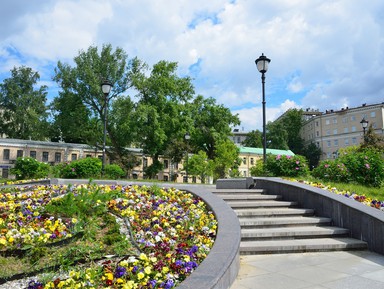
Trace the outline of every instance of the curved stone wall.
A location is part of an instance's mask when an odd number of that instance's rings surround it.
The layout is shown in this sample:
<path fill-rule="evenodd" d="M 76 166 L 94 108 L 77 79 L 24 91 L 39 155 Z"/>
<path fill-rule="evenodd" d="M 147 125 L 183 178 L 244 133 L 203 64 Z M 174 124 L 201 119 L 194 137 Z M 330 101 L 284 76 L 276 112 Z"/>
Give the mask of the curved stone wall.
<path fill-rule="evenodd" d="M 278 178 L 255 178 L 256 182 L 256 188 L 260 188 L 267 189 L 267 194 L 281 194 L 284 200 L 297 201 L 300 207 L 314 209 L 316 215 L 326 217 L 332 218 L 333 224 L 340 227 L 346 228 L 350 230 L 350 237 L 362 240 L 368 243 L 368 249 L 384 255 L 384 212 L 370 207 L 353 200 L 340 195 L 335 194 L 322 189 L 296 182 L 289 181 Z"/>

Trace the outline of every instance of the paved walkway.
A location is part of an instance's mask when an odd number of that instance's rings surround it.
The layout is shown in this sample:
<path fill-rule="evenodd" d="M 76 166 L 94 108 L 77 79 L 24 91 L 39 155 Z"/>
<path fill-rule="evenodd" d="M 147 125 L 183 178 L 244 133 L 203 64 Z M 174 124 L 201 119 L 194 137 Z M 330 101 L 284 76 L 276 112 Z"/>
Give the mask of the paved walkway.
<path fill-rule="evenodd" d="M 361 289 L 365 288 L 374 289 L 384 289 L 384 256 L 367 251 L 340 251 L 336 252 L 304 253 L 240 256 L 240 269 L 238 277 L 230 289 Z"/>

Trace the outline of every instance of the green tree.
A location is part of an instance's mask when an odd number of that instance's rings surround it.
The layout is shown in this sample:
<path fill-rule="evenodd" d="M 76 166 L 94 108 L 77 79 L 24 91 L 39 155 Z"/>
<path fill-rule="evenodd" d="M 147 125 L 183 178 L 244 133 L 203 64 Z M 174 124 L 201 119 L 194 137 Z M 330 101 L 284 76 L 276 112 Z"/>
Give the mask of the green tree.
<path fill-rule="evenodd" d="M 246 147 L 251 147 L 258 148 L 263 147 L 262 138 L 262 132 L 261 132 L 258 130 L 253 130 L 246 135 L 246 139 L 242 142 L 242 145 Z"/>
<path fill-rule="evenodd" d="M 231 127 L 241 124 L 238 115 L 233 115 L 227 107 L 217 104 L 215 98 L 204 98 L 199 94 L 190 105 L 190 109 L 188 110 L 189 116 L 188 120 L 192 120 L 192 127 L 191 129 L 192 133 L 191 142 L 192 146 L 196 152 L 202 150 L 206 152 L 209 159 L 214 159 L 216 155 L 216 150 L 217 142 L 226 140 L 232 133 Z"/>
<path fill-rule="evenodd" d="M 308 161 L 309 168 L 312 169 L 318 166 L 322 152 L 321 150 L 315 143 L 311 142 L 308 146 L 305 147 L 304 154 Z"/>
<path fill-rule="evenodd" d="M 48 177 L 49 169 L 49 165 L 45 163 L 38 162 L 36 159 L 29 157 L 19 157 L 21 158 L 17 158 L 15 165 L 11 170 L 10 172 L 16 176 L 16 179 L 21 180 L 31 179 L 38 178 L 44 178 Z"/>
<path fill-rule="evenodd" d="M 147 168 L 147 176 L 151 178 L 160 170 L 162 166 L 158 159 L 160 155 L 164 155 L 170 151 L 170 146 L 174 145 L 174 141 L 178 140 L 182 141 L 189 121 L 186 120 L 188 116 L 186 111 L 188 102 L 194 97 L 194 90 L 190 77 L 180 77 L 176 75 L 177 63 L 171 62 L 161 61 L 154 65 L 149 74 L 148 72 L 149 68 L 143 64 L 132 75 L 132 81 L 133 87 L 137 92 L 136 96 L 138 99 L 136 112 L 135 114 L 136 124 L 140 129 L 137 136 L 142 143 L 143 152 L 151 156 L 153 160 L 153 164 Z"/>
<path fill-rule="evenodd" d="M 267 146 L 268 148 L 285 150 L 289 149 L 288 144 L 288 134 L 283 125 L 281 122 L 269 122 L 266 126 L 266 130 Z"/>
<path fill-rule="evenodd" d="M 11 77 L 4 80 L 0 85 L 0 117 L 2 120 L 0 126 L 0 132 L 11 138 L 27 139 L 40 140 L 45 139 L 48 135 L 48 125 L 47 118 L 48 116 L 46 103 L 47 87 L 43 85 L 37 88 L 37 83 L 40 79 L 39 74 L 28 67 L 23 66 L 11 69 Z"/>
<path fill-rule="evenodd" d="M 213 160 L 214 179 L 224 178 L 228 176 L 234 177 L 238 175 L 238 168 L 241 163 L 241 159 L 239 157 L 239 148 L 231 141 L 227 138 L 228 139 L 219 139 L 216 144 L 215 149 L 215 157 Z"/>
<path fill-rule="evenodd" d="M 199 153 L 193 155 L 189 157 L 188 162 L 186 169 L 188 170 L 188 174 L 192 175 L 197 176 L 199 177 L 202 183 L 206 183 L 206 181 L 207 177 L 212 176 L 213 171 L 213 161 L 208 159 L 206 152 L 202 151 L 197 152 Z"/>
<path fill-rule="evenodd" d="M 282 118 L 278 120 L 284 128 L 286 132 L 290 132 L 287 135 L 287 144 L 290 150 L 292 150 L 296 154 L 304 154 L 304 141 L 301 137 L 300 131 L 303 125 L 303 113 L 302 109 L 289 109 Z"/>
<path fill-rule="evenodd" d="M 60 85 L 61 89 L 59 95 L 54 102 L 53 108 L 55 135 L 60 135 L 65 140 L 70 140 L 74 138 L 86 142 L 91 145 L 95 145 L 102 142 L 101 138 L 104 118 L 107 120 L 107 145 L 109 148 L 112 143 L 114 148 L 129 146 L 129 143 L 120 143 L 121 138 L 115 135 L 118 129 L 113 130 L 107 116 L 114 99 L 128 90 L 131 86 L 131 76 L 134 71 L 140 68 L 141 62 L 136 59 L 129 61 L 127 55 L 123 49 L 117 47 L 114 51 L 110 44 L 104 44 L 100 52 L 96 46 L 89 47 L 87 51 L 81 50 L 74 60 L 75 65 L 73 67 L 68 64 L 59 61 L 55 70 L 55 75 L 53 79 Z M 106 79 L 114 86 L 107 99 L 103 94 L 100 87 L 101 82 Z M 116 153 L 115 157 L 121 160 L 124 157 L 119 154 L 120 150 L 116 149 Z M 107 149 L 106 153 L 111 157 L 111 150 Z M 107 115 L 105 115 L 105 106 L 107 106 Z"/>
<path fill-rule="evenodd" d="M 360 150 L 375 150 L 377 151 L 384 152 L 384 137 L 377 134 L 376 134 L 372 124 L 371 124 L 368 128 L 366 133 L 364 137 L 364 142 L 360 145 Z"/>

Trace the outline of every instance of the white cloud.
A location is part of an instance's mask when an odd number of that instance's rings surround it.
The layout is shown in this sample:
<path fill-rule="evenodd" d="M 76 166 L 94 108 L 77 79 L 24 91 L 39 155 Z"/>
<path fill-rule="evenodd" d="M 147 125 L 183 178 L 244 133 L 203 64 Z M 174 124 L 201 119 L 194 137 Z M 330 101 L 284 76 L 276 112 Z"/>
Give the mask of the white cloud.
<path fill-rule="evenodd" d="M 319 108 L 321 110 L 360 105 L 362 101 L 372 103 L 383 101 L 384 85 L 384 2 L 380 0 L 365 1 L 351 0 L 278 0 L 274 1 L 228 0 L 197 1 L 177 0 L 132 0 L 96 1 L 54 0 L 39 2 L 39 9 L 30 1 L 13 0 L 13 4 L 7 3 L 1 13 L 0 23 L 4 27 L 10 27 L 10 32 L 0 32 L 0 74 L 14 65 L 27 64 L 40 71 L 45 77 L 50 78 L 48 69 L 56 64 L 57 60 L 70 61 L 77 55 L 79 50 L 106 43 L 122 47 L 132 57 L 137 56 L 151 65 L 160 60 L 177 61 L 181 75 L 193 75 L 196 92 L 208 97 L 215 97 L 217 101 L 240 112 L 245 127 L 260 127 L 260 122 L 254 116 L 260 114 L 260 75 L 253 61 L 263 53 L 272 60 L 267 74 L 268 118 L 291 105 Z M 19 53 L 9 54 L 8 47 L 12 47 Z"/>

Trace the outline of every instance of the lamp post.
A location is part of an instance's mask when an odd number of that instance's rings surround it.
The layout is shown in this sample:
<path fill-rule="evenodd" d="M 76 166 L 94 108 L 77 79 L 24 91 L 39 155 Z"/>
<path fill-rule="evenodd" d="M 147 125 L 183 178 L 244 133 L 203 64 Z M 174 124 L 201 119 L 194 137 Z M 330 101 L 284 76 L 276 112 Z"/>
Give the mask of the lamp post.
<path fill-rule="evenodd" d="M 103 125 L 104 123 L 103 130 L 103 138 L 102 157 L 102 175 L 103 177 L 105 172 L 106 154 L 106 141 L 107 121 L 107 112 L 108 100 L 108 96 L 111 90 L 112 86 L 112 85 L 108 80 L 104 80 L 101 84 L 101 89 L 104 95 L 104 112 Z"/>
<path fill-rule="evenodd" d="M 366 129 L 368 126 L 369 121 L 364 118 L 366 117 L 363 117 L 363 118 L 360 122 L 362 126 L 363 130 L 363 136 L 365 142 L 366 139 Z"/>
<path fill-rule="evenodd" d="M 187 145 L 186 157 L 186 181 L 188 184 L 188 157 L 189 159 L 188 152 L 188 147 Z M 185 139 L 187 143 L 188 145 L 188 143 L 190 139 L 190 134 L 187 132 L 184 136 Z"/>
<path fill-rule="evenodd" d="M 262 55 L 257 59 L 255 61 L 258 70 L 262 75 L 261 74 L 262 86 L 262 105 L 263 125 L 263 162 L 265 165 L 266 161 L 266 115 L 265 108 L 266 104 L 265 97 L 265 74 L 268 70 L 268 66 L 271 60 L 269 59 L 262 53 Z"/>

